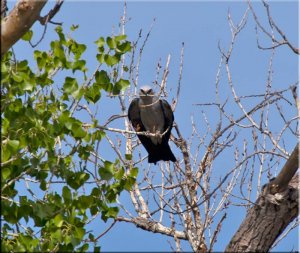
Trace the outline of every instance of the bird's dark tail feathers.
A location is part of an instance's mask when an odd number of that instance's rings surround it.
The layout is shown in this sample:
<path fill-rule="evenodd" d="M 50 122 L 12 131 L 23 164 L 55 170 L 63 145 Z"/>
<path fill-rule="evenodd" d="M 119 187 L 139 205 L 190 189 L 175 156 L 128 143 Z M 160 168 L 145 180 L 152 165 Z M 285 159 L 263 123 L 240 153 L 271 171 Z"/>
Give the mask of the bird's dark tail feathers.
<path fill-rule="evenodd" d="M 148 161 L 150 163 L 154 163 L 155 165 L 158 161 L 162 160 L 163 161 L 169 161 L 176 162 L 176 159 L 169 146 L 168 143 L 161 143 L 163 144 L 156 145 L 156 147 L 149 152 Z"/>

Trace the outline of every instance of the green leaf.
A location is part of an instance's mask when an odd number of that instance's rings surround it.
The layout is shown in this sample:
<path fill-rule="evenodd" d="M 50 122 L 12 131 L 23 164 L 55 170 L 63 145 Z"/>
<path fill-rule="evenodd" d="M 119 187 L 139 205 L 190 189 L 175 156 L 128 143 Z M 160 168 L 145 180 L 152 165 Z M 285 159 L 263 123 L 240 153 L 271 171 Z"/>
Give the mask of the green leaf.
<path fill-rule="evenodd" d="M 109 180 L 113 177 L 114 173 L 114 164 L 108 161 L 105 161 L 104 163 L 104 167 L 100 167 L 99 170 L 99 174 L 101 178 L 101 179 L 109 181 L 107 180 Z"/>
<path fill-rule="evenodd" d="M 98 213 L 98 209 L 97 206 L 93 205 L 95 206 L 91 206 L 90 208 L 90 212 L 92 216 L 96 215 Z"/>
<path fill-rule="evenodd" d="M 118 54 L 112 55 L 106 54 L 104 57 L 105 63 L 109 66 L 113 66 L 117 64 L 118 62 L 119 64 L 120 59 L 120 55 Z"/>
<path fill-rule="evenodd" d="M 20 75 L 20 73 L 12 73 L 12 77 L 14 81 L 19 83 L 23 81 L 24 80 L 23 76 Z"/>
<path fill-rule="evenodd" d="M 83 244 L 80 248 L 79 246 L 78 250 L 75 251 L 79 252 L 87 252 L 89 248 L 89 244 L 87 243 Z"/>
<path fill-rule="evenodd" d="M 131 177 L 128 177 L 125 182 L 124 189 L 126 189 L 128 191 L 132 190 L 132 188 L 134 184 L 136 181 L 136 179 Z"/>
<path fill-rule="evenodd" d="M 115 41 L 119 42 L 125 39 L 126 39 L 127 36 L 124 34 L 123 35 L 119 35 L 114 37 Z"/>
<path fill-rule="evenodd" d="M 78 199 L 78 206 L 83 209 L 85 210 L 90 207 L 93 203 L 93 197 L 91 196 L 80 196 Z"/>
<path fill-rule="evenodd" d="M 78 152 L 78 156 L 83 160 L 87 160 L 90 156 L 91 152 L 93 151 L 93 147 L 90 145 L 85 145 L 87 146 L 83 146 L 79 147 Z"/>
<path fill-rule="evenodd" d="M 101 247 L 99 246 L 94 246 L 94 253 L 100 253 Z"/>
<path fill-rule="evenodd" d="M 95 238 L 93 234 L 91 233 L 89 233 L 88 237 L 90 241 L 94 241 Z"/>
<path fill-rule="evenodd" d="M 87 143 L 89 143 L 91 139 L 91 134 L 87 132 L 86 136 L 82 139 Z"/>
<path fill-rule="evenodd" d="M 39 56 L 36 57 L 36 59 L 38 67 L 40 70 L 44 68 L 46 65 L 48 58 L 48 57 L 46 53 L 47 52 L 42 52 L 44 53 L 40 53 Z"/>
<path fill-rule="evenodd" d="M 64 220 L 61 214 L 57 214 L 54 218 L 54 220 L 53 220 L 55 225 L 58 227 L 61 227 L 63 224 Z"/>
<path fill-rule="evenodd" d="M 11 173 L 11 169 L 7 167 L 3 168 L 1 170 L 2 179 L 5 180 L 9 177 Z"/>
<path fill-rule="evenodd" d="M 4 162 L 8 160 L 11 156 L 11 153 L 8 148 L 2 146 L 1 151 L 1 161 Z"/>
<path fill-rule="evenodd" d="M 5 211 L 7 211 L 5 215 L 3 215 L 5 220 L 9 222 L 10 223 L 14 224 L 18 222 L 19 218 L 18 219 L 19 214 L 19 210 L 18 206 L 14 203 L 9 207 L 7 208 L 9 209 Z"/>
<path fill-rule="evenodd" d="M 70 51 L 74 54 L 75 58 L 75 60 L 78 60 L 81 56 L 82 54 L 86 49 L 87 48 L 86 45 L 77 43 L 77 42 L 72 39 L 69 39 L 67 45 L 68 43 L 68 47 Z"/>
<path fill-rule="evenodd" d="M 55 30 L 57 33 L 59 37 L 60 41 L 60 43 L 65 43 L 66 39 L 65 40 L 65 36 L 63 32 L 62 26 L 58 25 L 59 26 L 56 26 Z"/>
<path fill-rule="evenodd" d="M 85 68 L 86 62 L 85 60 L 78 60 L 74 62 L 72 67 L 72 71 L 74 74 L 76 70 L 79 70 L 85 72 L 86 70 L 86 66 Z"/>
<path fill-rule="evenodd" d="M 88 87 L 87 91 L 86 91 L 84 96 L 88 102 L 96 103 L 100 98 L 101 96 L 100 89 L 100 85 L 96 83 L 95 83 L 90 87 Z"/>
<path fill-rule="evenodd" d="M 110 79 L 106 71 L 102 70 L 101 71 L 97 71 L 95 77 L 96 83 L 100 85 L 98 86 L 102 89 L 103 89 L 108 92 L 112 91 L 113 87 L 113 86 L 110 81 Z"/>
<path fill-rule="evenodd" d="M 9 70 L 7 65 L 3 62 L 1 60 L 1 72 L 4 77 L 4 74 L 7 74 Z"/>
<path fill-rule="evenodd" d="M 100 37 L 99 39 L 95 41 L 95 44 L 99 47 L 103 47 L 105 43 L 105 41 L 104 37 Z"/>
<path fill-rule="evenodd" d="M 96 57 L 99 63 L 104 63 L 105 60 L 104 59 L 105 54 L 101 53 L 102 54 L 97 54 Z"/>
<path fill-rule="evenodd" d="M 107 37 L 106 42 L 110 49 L 115 49 L 117 45 L 116 41 L 115 41 L 114 37 Z"/>
<path fill-rule="evenodd" d="M 53 51 L 54 61 L 54 65 L 57 66 L 63 66 L 64 68 L 68 68 L 66 58 L 65 52 L 62 43 L 59 41 L 52 41 L 50 44 L 51 47 Z"/>
<path fill-rule="evenodd" d="M 76 121 L 72 123 L 71 131 L 72 131 L 74 137 L 77 138 L 83 138 L 85 137 L 87 133 L 82 127 L 82 123 L 77 121 Z"/>
<path fill-rule="evenodd" d="M 99 188 L 95 187 L 92 189 L 91 195 L 95 197 L 95 198 L 99 198 L 101 194 L 101 190 L 100 192 Z"/>
<path fill-rule="evenodd" d="M 65 79 L 65 84 L 64 82 L 63 88 L 65 93 L 70 94 L 74 92 L 78 89 L 78 84 L 76 79 L 75 78 L 67 77 Z"/>
<path fill-rule="evenodd" d="M 40 183 L 40 189 L 44 191 L 47 189 L 47 184 L 45 180 L 41 180 Z"/>
<path fill-rule="evenodd" d="M 32 37 L 33 33 L 33 31 L 32 30 L 29 30 L 23 35 L 22 39 L 26 41 L 30 41 Z"/>
<path fill-rule="evenodd" d="M 124 91 L 130 84 L 131 83 L 127 80 L 121 79 L 120 80 L 116 82 L 113 88 L 113 94 L 116 95 L 120 93 L 120 91 Z"/>
<path fill-rule="evenodd" d="M 105 223 L 108 219 L 109 218 L 116 218 L 119 211 L 118 207 L 111 207 L 107 208 L 107 210 L 103 211 L 101 219 L 102 218 Z"/>
<path fill-rule="evenodd" d="M 79 25 L 76 25 L 72 24 L 72 26 L 70 28 L 71 31 L 74 31 L 79 28 Z"/>
<path fill-rule="evenodd" d="M 42 51 L 37 50 L 35 50 L 34 53 L 34 57 L 36 60 L 39 56 L 40 58 L 41 52 Z"/>
<path fill-rule="evenodd" d="M 130 171 L 129 175 L 135 178 L 137 177 L 138 173 L 138 168 L 137 167 L 133 167 Z"/>
<path fill-rule="evenodd" d="M 62 191 L 62 195 L 66 204 L 69 204 L 70 203 L 72 199 L 72 195 L 70 189 L 66 186 L 64 186 Z"/>
<path fill-rule="evenodd" d="M 25 81 L 22 86 L 23 90 L 28 91 L 30 92 L 34 90 L 35 86 L 35 83 L 31 83 L 27 81 Z"/>
<path fill-rule="evenodd" d="M 125 174 L 125 171 L 123 167 L 121 167 L 115 174 L 114 176 L 116 178 L 114 179 L 121 180 Z"/>
<path fill-rule="evenodd" d="M 9 140 L 7 143 L 7 145 L 9 149 L 12 153 L 16 153 L 18 150 L 20 142 L 17 140 Z"/>
<path fill-rule="evenodd" d="M 67 182 L 69 186 L 76 190 L 80 188 L 89 178 L 90 177 L 89 174 L 82 172 L 76 172 L 74 173 L 73 173 L 67 177 Z"/>
<path fill-rule="evenodd" d="M 75 90 L 72 94 L 72 95 L 76 100 L 80 100 L 84 94 L 84 88 L 82 87 L 78 88 L 80 89 Z"/>
<path fill-rule="evenodd" d="M 102 70 L 101 71 L 97 71 L 95 75 L 95 79 L 98 84 L 106 84 L 110 82 L 110 79 L 106 71 Z"/>
<path fill-rule="evenodd" d="M 63 233 L 61 229 L 57 229 L 55 232 L 51 233 L 51 239 L 57 241 L 55 240 L 60 241 L 61 241 L 63 237 Z"/>
<path fill-rule="evenodd" d="M 125 154 L 125 159 L 128 160 L 132 160 L 132 154 Z"/>
<path fill-rule="evenodd" d="M 119 211 L 119 208 L 117 207 L 110 207 L 107 214 L 110 218 L 116 218 Z"/>
<path fill-rule="evenodd" d="M 3 118 L 1 124 L 2 122 L 1 127 L 1 132 L 2 136 L 6 135 L 7 133 L 7 132 L 9 125 L 10 124 L 8 119 L 7 118 Z"/>
<path fill-rule="evenodd" d="M 117 48 L 122 54 L 126 54 L 124 53 L 131 51 L 131 43 L 128 41 L 125 42 L 117 46 Z"/>
<path fill-rule="evenodd" d="M 92 134 L 92 140 L 93 144 L 96 140 L 100 140 L 99 141 L 104 137 L 105 137 L 105 132 L 101 130 L 98 130 Z"/>

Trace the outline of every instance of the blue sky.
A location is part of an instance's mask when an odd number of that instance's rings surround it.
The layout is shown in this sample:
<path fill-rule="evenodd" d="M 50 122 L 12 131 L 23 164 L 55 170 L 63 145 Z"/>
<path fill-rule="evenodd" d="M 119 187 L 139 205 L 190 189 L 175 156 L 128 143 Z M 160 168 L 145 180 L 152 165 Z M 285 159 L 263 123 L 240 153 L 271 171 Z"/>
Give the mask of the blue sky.
<path fill-rule="evenodd" d="M 136 40 L 140 28 L 144 37 L 153 23 L 152 31 L 144 51 L 140 67 L 139 80 L 139 85 L 150 84 L 155 80 L 157 62 L 160 58 L 164 67 L 168 54 L 172 55 L 167 87 L 170 92 L 167 100 L 171 101 L 176 96 L 176 85 L 178 81 L 181 45 L 185 43 L 183 72 L 180 97 L 175 113 L 175 119 L 181 130 L 184 137 L 188 138 L 192 131 L 190 120 L 193 116 L 201 134 L 205 134 L 205 126 L 201 113 L 203 109 L 212 124 L 217 121 L 218 116 L 213 108 L 198 107 L 193 104 L 213 102 L 215 98 L 215 82 L 218 65 L 220 61 L 219 42 L 222 48 L 227 48 L 231 38 L 227 18 L 227 14 L 229 9 L 234 22 L 239 22 L 247 7 L 244 2 L 222 1 L 217 2 L 209 1 L 174 2 L 168 1 L 155 1 L 143 2 L 127 1 L 127 15 L 130 20 L 126 25 L 126 32 L 129 40 Z M 119 33 L 118 23 L 123 11 L 123 2 L 81 1 L 66 1 L 54 20 L 62 23 L 65 31 L 73 24 L 78 24 L 79 28 L 73 35 L 79 42 L 87 44 L 88 48 L 84 56 L 91 71 L 97 64 L 95 59 L 96 49 L 94 42 L 101 36 L 105 37 L 111 35 L 113 31 Z M 257 48 L 253 17 L 250 13 L 245 29 L 239 35 L 232 55 L 231 62 L 232 75 L 237 93 L 241 95 L 264 94 L 271 51 L 262 51 Z M 137 228 L 131 224 L 121 223 L 114 226 L 112 230 L 99 240 L 103 251 L 170 251 L 169 241 L 173 242 L 172 238 L 150 233 Z M 298 80 L 298 57 L 286 46 L 282 46 L 276 52 L 273 62 L 273 89 L 278 90 L 286 88 Z M 298 7 L 296 1 L 282 2 L 272 1 L 270 5 L 273 18 L 294 45 L 298 45 Z M 237 207 L 224 223 L 223 231 L 216 244 L 215 250 L 223 250 L 240 224 L 245 214 L 241 207 Z M 119 113 L 119 107 L 116 99 L 110 100 L 109 110 L 105 106 L 108 100 L 102 99 L 99 104 L 100 111 L 99 122 L 104 123 L 110 115 Z M 297 231 L 294 231 L 281 242 L 276 249 L 277 251 L 290 250 L 298 248 Z M 19 58 L 30 58 L 31 54 L 28 45 L 24 42 L 18 42 L 14 49 Z M 221 73 L 222 80 L 220 84 L 222 88 L 221 98 L 232 100 L 232 96 L 227 86 L 224 68 Z M 47 49 L 49 41 L 55 38 L 54 27 L 50 24 L 44 40 L 39 46 L 40 50 Z M 268 25 L 265 16 L 265 11 L 260 2 L 254 2 L 253 5 L 263 24 Z M 99 220 L 90 227 L 98 234 L 105 230 L 105 225 Z M 296 142 L 293 136 L 287 135 L 285 141 L 287 150 L 292 150 Z M 104 142 L 103 147 L 103 157 L 114 160 L 114 155 Z M 35 25 L 36 34 L 33 40 L 37 41 L 42 33 L 40 25 Z M 260 39 L 262 44 L 270 47 L 270 41 L 261 34 Z M 233 106 L 227 109 L 234 115 L 240 115 L 240 111 Z M 273 115 L 274 131 L 280 131 L 276 128 L 277 116 Z M 120 199 L 126 203 L 129 199 L 125 192 Z M 183 241 L 182 248 L 186 250 L 190 250 L 187 243 Z M 296 110 L 284 111 L 289 116 L 294 114 Z M 176 155 L 180 155 L 173 144 L 172 148 Z M 251 108 L 250 102 L 244 106 Z M 122 128 L 122 124 L 115 125 Z M 224 166 L 220 160 L 220 166 Z M 48 3 L 47 8 L 52 6 Z M 223 174 L 219 173 L 216 178 Z"/>

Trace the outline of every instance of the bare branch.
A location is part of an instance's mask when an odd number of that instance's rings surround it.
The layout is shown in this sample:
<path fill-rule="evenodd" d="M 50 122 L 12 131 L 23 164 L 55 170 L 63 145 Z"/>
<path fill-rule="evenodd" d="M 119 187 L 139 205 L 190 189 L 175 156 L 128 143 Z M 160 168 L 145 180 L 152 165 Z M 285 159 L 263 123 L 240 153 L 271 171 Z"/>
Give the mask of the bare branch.
<path fill-rule="evenodd" d="M 256 29 L 257 41 L 258 48 L 261 49 L 265 50 L 274 49 L 278 47 L 283 45 L 287 45 L 294 53 L 299 55 L 300 53 L 299 48 L 293 46 L 287 38 L 285 34 L 277 25 L 274 21 L 271 14 L 269 5 L 266 1 L 262 0 L 264 7 L 265 7 L 269 23 L 270 26 L 272 30 L 272 34 L 267 31 L 265 27 L 261 24 L 254 10 L 250 1 L 251 0 L 248 0 L 248 5 L 252 13 L 254 19 L 256 23 L 259 28 L 266 36 L 270 38 L 272 42 L 272 46 L 267 47 L 263 47 L 259 44 L 257 27 Z M 273 30 L 276 30 L 281 37 L 281 40 L 276 39 L 273 33 Z"/>
<path fill-rule="evenodd" d="M 164 226 L 157 222 L 153 221 L 140 217 L 135 218 L 131 219 L 125 218 L 127 217 L 121 217 L 121 216 L 116 218 L 117 221 L 121 221 L 128 222 L 135 224 L 136 226 L 145 230 L 150 231 L 154 233 L 158 233 L 173 237 L 176 236 L 176 238 L 186 240 L 187 238 L 184 232 L 179 231 L 175 231 L 170 228 Z"/>

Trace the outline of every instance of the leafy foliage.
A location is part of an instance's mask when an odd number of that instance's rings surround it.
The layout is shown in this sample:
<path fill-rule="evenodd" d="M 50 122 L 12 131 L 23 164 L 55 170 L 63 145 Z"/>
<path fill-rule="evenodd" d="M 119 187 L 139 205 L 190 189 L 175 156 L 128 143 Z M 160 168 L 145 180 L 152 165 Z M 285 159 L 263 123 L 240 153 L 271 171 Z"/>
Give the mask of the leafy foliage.
<path fill-rule="evenodd" d="M 117 216 L 118 209 L 114 204 L 118 195 L 124 190 L 130 190 L 137 176 L 137 167 L 127 171 L 117 161 L 98 161 L 95 155 L 95 148 L 105 135 L 104 131 L 97 129 L 97 121 L 93 115 L 89 115 L 92 123 L 88 128 L 76 113 L 80 103 L 97 103 L 101 97 L 101 92 L 118 94 L 129 85 L 129 80 L 120 79 L 116 73 L 112 78 L 108 71 L 114 66 L 120 63 L 122 56 L 131 50 L 131 45 L 124 35 L 105 38 L 101 37 L 96 42 L 99 53 L 96 57 L 100 64 L 91 77 L 87 77 L 86 61 L 82 57 L 87 47 L 72 38 L 67 37 L 59 25 L 56 29 L 58 39 L 51 42 L 49 51 L 34 50 L 32 60 L 16 60 L 10 51 L 1 60 L 1 114 L 2 126 L 1 171 L 2 239 L 1 252 L 14 251 L 88 251 L 89 245 L 85 242 L 94 241 L 94 235 L 87 232 L 85 227 L 91 216 L 100 214 L 104 221 Z M 84 79 L 82 83 L 72 74 L 83 73 Z M 28 41 L 33 36 L 31 31 L 22 38 Z M 61 83 L 54 81 L 59 72 Z M 37 72 L 31 66 L 33 60 L 36 64 Z M 99 251 L 99 247 L 95 244 L 94 251 Z M 72 26 L 71 31 L 78 27 Z M 34 184 L 32 189 L 28 184 Z"/>

